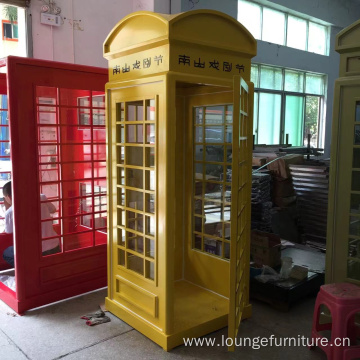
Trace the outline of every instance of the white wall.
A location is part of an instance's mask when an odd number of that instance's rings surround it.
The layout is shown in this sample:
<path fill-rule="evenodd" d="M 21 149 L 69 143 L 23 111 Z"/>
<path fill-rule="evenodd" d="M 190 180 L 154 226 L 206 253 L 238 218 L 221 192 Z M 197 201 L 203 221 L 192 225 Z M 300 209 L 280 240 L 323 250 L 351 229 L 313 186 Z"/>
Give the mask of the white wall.
<path fill-rule="evenodd" d="M 61 8 L 61 16 L 63 20 L 63 24 L 59 27 L 40 24 L 40 6 L 44 3 L 40 0 L 32 0 L 30 10 L 32 21 L 33 51 L 33 57 L 36 58 L 103 67 L 107 67 L 107 62 L 103 57 L 103 42 L 113 27 L 125 16 L 133 11 L 133 1 L 105 0 L 56 0 L 56 5 Z M 142 3 L 147 3 L 147 1 L 142 1 Z"/>

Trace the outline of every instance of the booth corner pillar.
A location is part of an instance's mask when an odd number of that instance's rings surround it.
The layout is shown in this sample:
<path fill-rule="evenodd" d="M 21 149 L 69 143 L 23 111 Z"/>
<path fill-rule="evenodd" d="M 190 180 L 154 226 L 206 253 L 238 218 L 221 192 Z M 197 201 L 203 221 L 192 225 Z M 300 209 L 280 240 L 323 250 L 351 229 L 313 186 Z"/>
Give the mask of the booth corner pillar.
<path fill-rule="evenodd" d="M 108 294 L 105 304 L 110 311 L 167 350 L 182 344 L 185 337 L 199 337 L 228 325 L 233 338 L 241 319 L 250 316 L 249 293 L 250 221 L 253 88 L 250 82 L 251 60 L 256 54 L 256 41 L 244 26 L 228 15 L 213 10 L 197 10 L 174 15 L 168 15 L 142 11 L 130 14 L 121 20 L 110 33 L 104 43 L 104 56 L 109 62 L 109 81 L 106 86 L 107 121 L 108 215 Z M 210 152 L 217 158 L 209 158 L 206 154 Z"/>
<path fill-rule="evenodd" d="M 336 38 L 335 49 L 340 55 L 339 77 L 335 82 L 334 92 L 331 151 L 327 229 L 326 262 L 326 283 L 339 282 L 350 282 L 360 285 L 360 192 L 360 69 L 360 20 L 354 23 L 337 34 Z"/>

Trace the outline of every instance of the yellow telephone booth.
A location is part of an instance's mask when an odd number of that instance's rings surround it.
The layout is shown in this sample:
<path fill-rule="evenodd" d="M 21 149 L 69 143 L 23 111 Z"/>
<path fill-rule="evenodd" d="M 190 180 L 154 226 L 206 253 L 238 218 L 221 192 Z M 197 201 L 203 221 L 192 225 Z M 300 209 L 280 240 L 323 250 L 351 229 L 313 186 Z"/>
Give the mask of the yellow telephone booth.
<path fill-rule="evenodd" d="M 360 285 L 360 60 L 360 19 L 353 24 L 339 32 L 336 37 L 335 49 L 340 55 L 339 78 L 335 81 L 331 151 L 330 184 L 327 229 L 326 282 L 350 282 Z"/>
<path fill-rule="evenodd" d="M 256 55 L 256 41 L 244 27 L 231 17 L 216 11 L 199 10 L 175 15 L 167 15 L 148 12 L 136 12 L 122 19 L 110 33 L 104 44 L 104 55 L 109 61 L 109 82 L 106 87 L 107 103 L 109 226 L 108 268 L 109 288 L 105 306 L 114 314 L 167 350 L 183 343 L 184 337 L 198 337 L 229 325 L 229 337 L 234 338 L 241 320 L 252 315 L 249 300 L 249 259 L 253 86 L 250 80 L 251 58 Z"/>

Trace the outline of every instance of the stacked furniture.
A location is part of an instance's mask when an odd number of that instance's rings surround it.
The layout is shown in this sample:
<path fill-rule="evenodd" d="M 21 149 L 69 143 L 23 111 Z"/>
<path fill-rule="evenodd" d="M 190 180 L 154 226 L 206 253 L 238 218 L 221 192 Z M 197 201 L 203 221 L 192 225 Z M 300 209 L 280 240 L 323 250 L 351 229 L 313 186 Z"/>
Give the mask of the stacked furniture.
<path fill-rule="evenodd" d="M 329 171 L 329 167 L 326 163 L 318 162 L 309 164 L 299 165 L 289 165 L 293 183 L 297 198 L 297 205 L 299 217 L 299 225 L 302 229 L 305 242 L 309 245 L 325 250 L 326 242 L 327 212 L 328 204 Z"/>
<path fill-rule="evenodd" d="M 254 172 L 252 175 L 252 182 L 251 205 L 251 228 L 263 231 L 270 232 L 271 230 L 271 210 L 272 206 L 271 197 L 271 175 L 266 173 Z"/>

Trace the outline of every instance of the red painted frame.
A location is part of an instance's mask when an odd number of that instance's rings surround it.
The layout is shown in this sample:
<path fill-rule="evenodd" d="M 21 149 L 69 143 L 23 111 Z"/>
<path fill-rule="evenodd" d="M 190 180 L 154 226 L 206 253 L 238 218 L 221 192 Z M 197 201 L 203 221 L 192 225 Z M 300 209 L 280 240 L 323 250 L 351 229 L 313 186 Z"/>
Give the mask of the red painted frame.
<path fill-rule="evenodd" d="M 41 236 L 40 185 L 39 165 L 39 131 L 37 98 L 41 92 L 42 87 L 57 88 L 58 93 L 65 89 L 74 94 L 75 98 L 84 92 L 97 94 L 104 91 L 108 75 L 106 69 L 9 56 L 0 60 L 0 66 L 7 66 L 7 86 L 11 149 L 13 205 L 14 209 L 14 236 L 15 258 L 16 293 L 0 282 L 0 298 L 18 313 L 21 314 L 30 309 L 106 286 L 107 282 L 106 263 L 106 229 L 100 241 L 96 243 L 95 234 L 99 231 L 84 229 L 93 236 L 87 247 L 67 248 L 63 245 L 59 254 L 42 257 Z M 78 132 L 84 131 L 77 126 L 67 126 L 67 121 L 73 122 L 78 113 L 64 103 L 64 107 L 58 106 L 57 111 L 59 122 L 58 130 L 80 143 L 82 139 Z M 69 169 L 59 160 L 58 166 L 62 167 L 61 174 L 62 179 L 70 179 L 66 173 L 82 171 L 84 178 L 99 172 L 103 175 L 105 158 L 98 162 L 94 160 L 96 154 L 92 153 L 91 162 L 96 169 L 86 173 L 81 167 L 86 168 L 86 162 L 72 162 Z M 63 203 L 67 201 L 66 194 L 70 192 L 75 199 L 79 194 L 74 193 L 76 187 L 68 180 L 62 185 Z M 5 93 L 4 76 L 0 74 L 0 92 Z M 68 215 L 63 204 L 62 214 L 64 218 Z M 94 135 L 91 135 L 91 145 L 99 148 L 92 143 Z M 93 185 L 95 180 L 90 177 Z M 68 150 L 75 151 L 70 146 Z M 73 237 L 79 236 L 74 232 Z M 92 127 L 91 134 L 95 134 Z"/>

